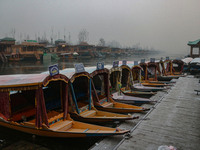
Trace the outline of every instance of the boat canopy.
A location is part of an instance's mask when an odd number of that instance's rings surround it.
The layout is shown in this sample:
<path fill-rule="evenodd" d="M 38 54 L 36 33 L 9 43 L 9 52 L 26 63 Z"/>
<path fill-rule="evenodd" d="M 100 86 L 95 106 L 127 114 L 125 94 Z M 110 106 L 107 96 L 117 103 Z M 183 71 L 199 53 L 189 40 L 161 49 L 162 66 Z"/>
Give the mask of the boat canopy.
<path fill-rule="evenodd" d="M 152 62 L 149 62 L 147 65 L 147 67 L 148 73 L 144 76 L 148 76 L 145 78 L 149 79 L 150 77 L 147 75 L 151 74 L 149 75 L 153 76 L 153 80 L 157 80 L 157 67 L 158 67 L 156 63 Z"/>
<path fill-rule="evenodd" d="M 43 91 L 43 87 L 45 87 L 52 81 L 63 81 L 64 83 L 68 83 L 68 78 L 65 76 L 61 74 L 56 74 L 58 75 L 51 76 L 48 74 L 26 74 L 21 75 L 6 75 L 0 76 L 0 115 L 6 120 L 11 120 L 16 121 L 21 120 L 23 115 L 29 117 L 33 115 L 35 115 L 36 119 L 35 120 L 35 124 L 38 128 L 42 127 L 43 123 L 48 127 L 49 127 L 48 119 L 46 110 L 45 101 L 45 96 Z M 66 84 L 62 86 L 62 99 L 63 103 L 64 117 L 68 116 L 67 115 L 67 109 L 68 93 L 67 95 L 68 84 Z M 24 108 L 20 108 L 20 112 L 16 111 L 18 104 L 19 105 Z M 15 94 L 10 95 L 12 91 L 19 91 Z"/>
<path fill-rule="evenodd" d="M 50 74 L 20 74 L 18 75 L 4 75 L 0 76 L 0 91 L 4 92 L 7 91 L 12 91 L 25 90 L 38 89 L 38 87 L 45 86 L 47 86 L 50 81 L 62 80 L 63 81 L 67 83 L 68 83 L 68 78 L 64 75 L 60 74 L 53 76 L 48 75 Z"/>
<path fill-rule="evenodd" d="M 136 65 L 132 67 L 132 71 L 134 69 L 144 70 L 143 69 L 141 66 L 137 65 Z"/>
<path fill-rule="evenodd" d="M 141 73 L 141 77 L 145 80 L 147 80 L 147 76 L 148 72 L 147 67 L 147 62 L 140 62 L 140 64 L 139 64 L 142 68 L 144 70 L 140 70 L 143 71 Z"/>
<path fill-rule="evenodd" d="M 186 64 L 188 64 L 194 59 L 192 57 L 188 57 L 181 60 Z"/>
<path fill-rule="evenodd" d="M 172 64 L 173 69 L 173 73 L 176 72 L 180 73 L 181 74 L 183 70 L 184 64 L 184 62 L 180 59 L 176 59 L 172 61 L 173 66 Z"/>
<path fill-rule="evenodd" d="M 95 93 L 94 93 L 98 101 L 99 101 L 98 96 L 97 92 L 96 94 L 96 89 L 99 89 L 99 87 L 96 87 L 97 85 L 101 85 L 100 88 L 101 88 L 102 88 L 102 86 L 103 84 L 103 88 L 105 89 L 101 89 L 101 92 L 103 90 L 105 92 L 105 96 L 109 99 L 109 70 L 107 68 L 103 68 L 105 69 L 95 70 L 94 71 L 90 73 L 91 78 L 93 78 L 92 82 L 92 86 Z M 87 67 L 86 71 L 90 70 Z M 98 76 L 102 76 L 103 78 L 98 77 Z"/>
<path fill-rule="evenodd" d="M 129 89 L 129 85 L 132 85 L 133 81 L 132 83 L 132 72 L 131 68 L 127 65 L 122 65 L 121 68 L 122 68 L 121 75 L 121 86 L 123 87 L 127 87 L 125 88 Z"/>
<path fill-rule="evenodd" d="M 102 74 L 107 74 L 108 75 L 109 74 L 109 70 L 106 68 L 99 70 L 95 70 L 91 71 L 90 69 L 86 68 L 86 71 L 91 74 L 89 75 L 93 78 L 95 75 Z"/>
<path fill-rule="evenodd" d="M 191 64 L 196 63 L 200 63 L 200 57 L 196 58 L 195 58 L 189 63 Z"/>
<path fill-rule="evenodd" d="M 131 70 L 132 70 L 132 80 L 135 82 L 140 82 L 141 78 L 141 71 L 143 71 L 143 68 L 141 66 L 137 65 L 136 65 L 134 66 L 133 66 Z"/>

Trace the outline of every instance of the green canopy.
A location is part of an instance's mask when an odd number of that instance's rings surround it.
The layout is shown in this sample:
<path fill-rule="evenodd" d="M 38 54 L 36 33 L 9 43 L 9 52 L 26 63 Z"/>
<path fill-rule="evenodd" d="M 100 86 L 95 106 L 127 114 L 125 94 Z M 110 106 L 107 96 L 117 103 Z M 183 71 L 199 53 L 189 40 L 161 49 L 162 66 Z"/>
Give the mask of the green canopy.
<path fill-rule="evenodd" d="M 189 41 L 188 44 L 189 45 L 191 46 L 196 45 L 199 43 L 200 43 L 200 39 L 193 41 Z"/>
<path fill-rule="evenodd" d="M 6 38 L 1 39 L 1 41 L 17 41 L 13 38 L 9 37 L 4 37 Z"/>

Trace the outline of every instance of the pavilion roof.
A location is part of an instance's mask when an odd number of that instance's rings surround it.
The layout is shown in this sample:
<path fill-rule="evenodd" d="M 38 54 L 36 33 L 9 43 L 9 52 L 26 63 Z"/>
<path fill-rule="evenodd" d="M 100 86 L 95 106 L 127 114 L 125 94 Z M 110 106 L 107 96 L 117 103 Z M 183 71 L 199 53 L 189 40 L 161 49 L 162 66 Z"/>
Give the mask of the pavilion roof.
<path fill-rule="evenodd" d="M 188 44 L 190 46 L 195 46 L 200 45 L 200 39 L 193 41 L 189 41 Z"/>

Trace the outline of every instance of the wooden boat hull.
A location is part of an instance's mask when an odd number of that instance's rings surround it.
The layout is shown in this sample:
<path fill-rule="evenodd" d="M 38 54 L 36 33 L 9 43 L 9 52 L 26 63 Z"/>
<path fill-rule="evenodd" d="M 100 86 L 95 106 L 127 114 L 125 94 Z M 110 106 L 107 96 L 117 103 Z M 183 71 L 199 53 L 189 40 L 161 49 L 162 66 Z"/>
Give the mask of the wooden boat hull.
<path fill-rule="evenodd" d="M 125 115 L 119 114 L 108 112 L 100 111 L 96 111 L 101 114 L 100 116 L 96 116 L 86 117 L 79 115 L 81 114 L 74 113 L 70 113 L 70 116 L 74 119 L 80 121 L 91 123 L 99 123 L 108 122 L 121 121 L 130 120 L 138 118 L 139 117 L 135 117 L 130 115 Z"/>
<path fill-rule="evenodd" d="M 172 85 L 173 82 L 169 81 L 149 81 L 149 83 L 162 83 L 166 85 L 167 86 Z"/>
<path fill-rule="evenodd" d="M 126 92 L 123 92 L 124 95 L 137 97 L 138 98 L 149 98 L 153 96 L 154 94 L 155 96 L 155 92 L 148 92 L 134 91 L 130 91 Z"/>
<path fill-rule="evenodd" d="M 125 90 L 125 88 L 121 88 L 121 92 L 125 95 L 130 96 L 140 97 L 143 98 L 149 98 L 157 93 L 155 92 L 145 92 L 139 91 Z"/>
<path fill-rule="evenodd" d="M 123 103 L 117 102 L 114 100 L 113 99 L 111 96 L 109 99 L 109 102 L 106 102 L 102 104 L 98 103 L 100 102 L 95 102 L 95 107 L 100 110 L 111 112 L 118 113 L 127 113 L 142 112 L 149 110 L 150 109 L 148 109 L 141 107 L 127 104 Z M 116 92 L 115 94 L 114 92 L 113 97 L 118 94 Z"/>
<path fill-rule="evenodd" d="M 184 75 L 170 75 L 166 76 L 159 76 L 157 77 L 158 81 L 171 81 L 173 79 L 178 79 L 180 77 L 184 77 Z"/>
<path fill-rule="evenodd" d="M 139 104 L 150 103 L 157 102 L 146 98 L 135 97 L 133 96 L 128 96 L 122 93 L 122 94 L 118 96 L 117 94 L 117 96 L 113 96 L 113 99 L 117 102 L 125 103 L 130 104 Z"/>
<path fill-rule="evenodd" d="M 140 84 L 134 84 L 133 86 L 133 90 L 138 91 L 151 92 L 151 91 L 154 92 L 165 90 L 165 88 L 163 87 L 147 87 Z"/>
<path fill-rule="evenodd" d="M 47 137 L 51 137 L 68 138 L 78 138 L 87 137 L 108 136 L 117 135 L 121 135 L 130 131 L 126 130 L 122 130 L 113 128 L 106 127 L 103 127 L 95 125 L 88 124 L 75 121 L 72 122 L 75 124 L 79 124 L 79 126 L 89 126 L 85 129 L 74 129 L 74 130 L 70 132 L 66 131 L 55 131 L 48 129 L 38 129 L 34 127 L 26 126 L 21 125 L 14 122 L 2 121 L 2 118 L 0 121 L 0 126 L 4 126 L 5 127 L 23 132 L 30 134 Z M 89 128 L 93 129 L 90 132 Z M 100 128 L 99 130 L 97 129 Z M 95 129 L 96 127 L 96 131 Z"/>
<path fill-rule="evenodd" d="M 164 87 L 168 85 L 161 83 L 153 83 L 147 82 L 143 82 L 142 84 L 143 86 L 156 87 Z"/>
<path fill-rule="evenodd" d="M 97 106 L 95 107 L 99 110 L 111 112 L 118 113 L 134 113 L 138 112 L 136 113 L 143 112 L 148 110 L 150 109 L 141 108 L 143 109 L 139 108 L 137 110 L 135 106 L 134 109 L 130 108 L 129 109 L 127 108 L 113 107 L 105 107 Z M 126 105 L 126 104 L 118 102 L 115 102 L 119 105 L 120 104 L 121 105 L 122 104 Z M 139 117 L 133 117 L 133 119 L 137 119 Z"/>

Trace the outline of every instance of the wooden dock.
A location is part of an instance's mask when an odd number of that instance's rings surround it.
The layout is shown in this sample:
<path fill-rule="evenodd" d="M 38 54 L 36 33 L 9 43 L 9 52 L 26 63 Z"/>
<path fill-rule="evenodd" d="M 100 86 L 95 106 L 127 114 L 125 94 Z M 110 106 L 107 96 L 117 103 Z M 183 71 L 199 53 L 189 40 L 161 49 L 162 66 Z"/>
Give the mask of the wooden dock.
<path fill-rule="evenodd" d="M 191 77 L 178 78 L 176 84 L 167 92 L 169 93 L 159 92 L 153 99 L 161 101 L 159 103 L 155 104 L 155 108 L 151 109 L 150 113 L 146 114 L 141 114 L 141 119 L 137 121 L 136 120 L 125 122 L 118 127 L 122 128 L 131 129 L 131 133 L 130 136 L 126 136 L 123 138 L 119 136 L 117 137 L 109 137 L 104 139 L 91 148 L 93 150 L 102 150 L 113 149 L 126 150 L 130 149 L 143 150 L 157 150 L 159 146 L 164 145 L 170 145 L 174 146 L 179 150 L 193 150 L 200 149 L 200 95 L 196 95 L 195 89 L 199 89 L 200 87 L 199 79 Z M 146 104 L 147 107 L 151 105 Z"/>

